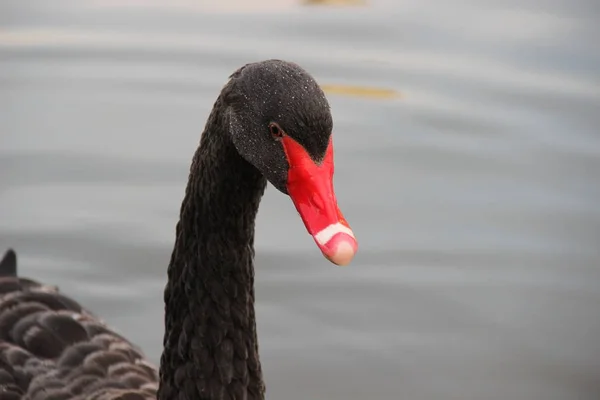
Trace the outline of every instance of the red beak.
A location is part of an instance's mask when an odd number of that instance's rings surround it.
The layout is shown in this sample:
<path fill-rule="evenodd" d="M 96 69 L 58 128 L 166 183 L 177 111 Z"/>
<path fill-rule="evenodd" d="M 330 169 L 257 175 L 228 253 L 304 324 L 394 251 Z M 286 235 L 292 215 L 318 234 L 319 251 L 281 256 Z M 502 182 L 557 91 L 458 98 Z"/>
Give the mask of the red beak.
<path fill-rule="evenodd" d="M 345 265 L 349 264 L 357 250 L 357 242 L 351 229 L 339 209 L 333 187 L 333 175 L 334 169 L 332 140 L 330 139 L 323 161 L 319 164 L 315 163 L 304 148 L 298 142 L 284 134 L 282 141 L 285 153 L 289 163 L 287 187 L 289 194 L 307 229 L 326 258 L 337 265 Z"/>

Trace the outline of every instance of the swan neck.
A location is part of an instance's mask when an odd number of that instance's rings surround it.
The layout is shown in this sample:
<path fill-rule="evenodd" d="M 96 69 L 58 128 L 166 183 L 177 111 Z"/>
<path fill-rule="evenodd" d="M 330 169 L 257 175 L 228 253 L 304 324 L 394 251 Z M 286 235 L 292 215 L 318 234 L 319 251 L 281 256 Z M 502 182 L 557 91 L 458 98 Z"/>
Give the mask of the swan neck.
<path fill-rule="evenodd" d="M 161 358 L 159 400 L 167 400 L 183 398 L 206 399 L 264 399 L 264 387 L 258 352 L 254 304 L 254 278 L 253 259 L 254 225 L 259 203 L 266 185 L 266 179 L 238 154 L 229 138 L 224 107 L 218 100 L 210 116 L 193 161 L 176 231 L 176 240 L 168 270 L 168 282 L 165 289 L 165 321 L 164 350 Z"/>

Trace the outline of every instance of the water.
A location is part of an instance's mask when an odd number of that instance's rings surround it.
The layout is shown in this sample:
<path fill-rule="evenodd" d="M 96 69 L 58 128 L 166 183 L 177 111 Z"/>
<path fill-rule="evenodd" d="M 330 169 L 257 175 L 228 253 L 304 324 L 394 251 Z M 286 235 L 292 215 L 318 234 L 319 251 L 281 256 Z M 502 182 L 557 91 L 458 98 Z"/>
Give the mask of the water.
<path fill-rule="evenodd" d="M 158 361 L 162 337 L 162 291 L 189 164 L 208 113 L 227 75 L 244 63 L 274 57 L 298 61 L 324 85 L 340 84 L 387 88 L 401 94 L 395 99 L 329 96 L 335 118 L 336 188 L 340 206 L 357 234 L 361 248 L 351 268 L 334 268 L 322 259 L 288 198 L 269 188 L 262 204 L 257 225 L 257 314 L 263 365 L 270 399 L 446 399 L 477 400 L 596 399 L 600 397 L 600 221 L 598 173 L 600 169 L 600 48 L 598 44 L 600 7 L 595 1 L 373 1 L 366 7 L 304 7 L 286 2 L 261 1 L 236 12 L 241 3 L 231 0 L 218 7 L 156 0 L 144 8 L 139 1 L 8 1 L 0 4 L 0 245 L 18 249 L 23 274 L 56 284 L 144 348 L 151 360 Z"/>

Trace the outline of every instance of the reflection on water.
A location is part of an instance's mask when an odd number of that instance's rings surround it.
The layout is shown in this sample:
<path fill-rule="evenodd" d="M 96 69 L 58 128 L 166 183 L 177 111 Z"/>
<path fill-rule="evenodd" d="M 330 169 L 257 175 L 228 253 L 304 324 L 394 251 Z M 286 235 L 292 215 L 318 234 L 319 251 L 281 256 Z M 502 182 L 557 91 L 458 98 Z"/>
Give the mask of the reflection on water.
<path fill-rule="evenodd" d="M 257 13 L 210 11 L 194 2 L 100 2 L 96 1 L 20 2 L 13 0 L 0 4 L 0 245 L 17 247 L 25 274 L 57 284 L 142 346 L 152 359 L 158 361 L 162 337 L 162 291 L 189 164 L 210 107 L 229 73 L 246 62 L 275 57 L 296 61 L 312 72 L 328 91 L 335 119 L 336 189 L 340 205 L 359 238 L 361 249 L 351 268 L 332 268 L 322 259 L 287 198 L 270 188 L 259 212 L 257 239 L 257 301 L 259 332 L 269 398 L 313 399 L 597 399 L 600 393 L 600 278 L 598 240 L 600 236 L 600 192 L 595 171 L 600 170 L 600 90 L 597 22 L 600 12 L 594 2 L 502 2 L 498 0 L 438 2 L 371 2 L 365 7 L 299 7 L 290 2 L 261 2 Z"/>

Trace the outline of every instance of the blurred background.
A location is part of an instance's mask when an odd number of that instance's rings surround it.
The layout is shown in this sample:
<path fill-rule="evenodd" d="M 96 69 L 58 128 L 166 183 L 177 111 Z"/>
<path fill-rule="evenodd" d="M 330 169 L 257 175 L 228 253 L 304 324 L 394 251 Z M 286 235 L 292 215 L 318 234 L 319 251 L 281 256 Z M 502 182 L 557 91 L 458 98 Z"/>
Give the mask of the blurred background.
<path fill-rule="evenodd" d="M 19 252 L 21 274 L 58 285 L 142 347 L 154 363 L 159 361 L 163 329 L 162 296 L 176 223 L 191 160 L 210 109 L 228 75 L 244 63 L 275 57 L 297 62 L 314 75 L 328 93 L 335 121 L 336 165 L 335 185 L 340 206 L 361 243 L 359 252 L 350 268 L 335 268 L 322 258 L 287 197 L 268 187 L 257 222 L 256 292 L 259 338 L 268 399 L 557 400 L 600 399 L 600 75 L 600 3 L 594 0 L 502 0 L 301 2 L 297 0 L 222 1 L 180 0 L 1 0 L 0 5 L 0 248 L 13 247 Z"/>

